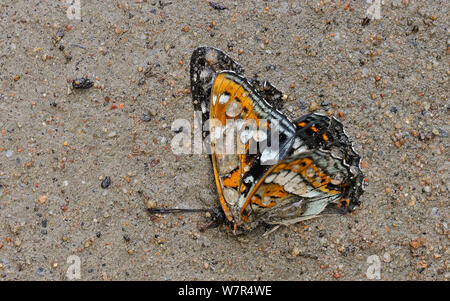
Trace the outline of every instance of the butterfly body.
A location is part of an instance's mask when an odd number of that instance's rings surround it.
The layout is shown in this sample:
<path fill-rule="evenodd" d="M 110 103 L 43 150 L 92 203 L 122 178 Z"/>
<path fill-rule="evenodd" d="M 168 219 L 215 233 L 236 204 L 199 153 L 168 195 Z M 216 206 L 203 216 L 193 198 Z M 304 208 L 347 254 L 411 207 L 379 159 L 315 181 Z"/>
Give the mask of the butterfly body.
<path fill-rule="evenodd" d="M 206 124 L 202 135 L 211 158 L 220 204 L 228 221 L 234 224 L 234 229 L 250 230 L 262 222 L 270 224 L 290 224 L 318 216 L 328 207 L 340 208 L 342 212 L 351 210 L 360 204 L 359 198 L 362 193 L 364 184 L 363 175 L 359 167 L 360 157 L 353 149 L 351 142 L 345 133 L 342 125 L 337 119 L 317 114 L 308 114 L 292 121 L 281 112 L 283 94 L 269 83 L 246 79 L 243 75 L 244 69 L 222 51 L 209 47 L 202 47 L 195 50 L 191 59 L 191 88 L 195 110 L 201 111 L 201 121 Z"/>

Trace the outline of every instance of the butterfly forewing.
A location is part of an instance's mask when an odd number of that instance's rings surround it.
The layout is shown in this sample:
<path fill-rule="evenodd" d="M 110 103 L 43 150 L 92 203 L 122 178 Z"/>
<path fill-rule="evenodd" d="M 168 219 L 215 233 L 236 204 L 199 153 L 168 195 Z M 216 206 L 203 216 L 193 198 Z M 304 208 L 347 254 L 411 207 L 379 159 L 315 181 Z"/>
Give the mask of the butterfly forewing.
<path fill-rule="evenodd" d="M 271 165 L 261 165 L 261 154 L 270 147 L 267 141 L 273 129 L 272 124 L 275 120 L 278 125 L 276 141 L 278 148 L 286 148 L 285 144 L 289 142 L 289 138 L 295 132 L 295 128 L 287 118 L 277 111 L 257 93 L 245 79 L 232 72 L 225 71 L 219 73 L 216 77 L 212 88 L 210 104 L 210 130 L 211 152 L 217 187 L 221 198 L 221 204 L 230 220 L 240 221 L 240 209 L 251 187 L 255 185 L 265 171 L 261 171 L 253 177 L 253 169 L 268 169 Z M 272 151 L 278 155 L 279 150 Z"/>

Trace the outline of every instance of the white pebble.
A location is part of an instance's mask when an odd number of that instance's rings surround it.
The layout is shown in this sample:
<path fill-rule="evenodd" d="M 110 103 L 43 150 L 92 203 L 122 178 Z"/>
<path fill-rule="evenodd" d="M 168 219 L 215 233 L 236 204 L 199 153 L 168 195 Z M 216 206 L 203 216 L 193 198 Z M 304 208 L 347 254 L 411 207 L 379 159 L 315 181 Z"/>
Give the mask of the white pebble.
<path fill-rule="evenodd" d="M 113 131 L 109 133 L 108 136 L 110 138 L 112 138 L 116 136 L 118 134 L 114 131 Z"/>

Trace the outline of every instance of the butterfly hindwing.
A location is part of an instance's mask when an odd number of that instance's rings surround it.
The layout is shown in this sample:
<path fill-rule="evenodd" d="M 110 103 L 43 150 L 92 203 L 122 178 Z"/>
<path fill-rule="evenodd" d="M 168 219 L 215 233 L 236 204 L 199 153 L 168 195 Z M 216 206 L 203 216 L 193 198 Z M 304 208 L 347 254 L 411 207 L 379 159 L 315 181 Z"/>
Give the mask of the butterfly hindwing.
<path fill-rule="evenodd" d="M 293 223 L 319 215 L 328 204 L 335 202 L 340 198 L 341 194 L 339 188 L 331 184 L 331 178 L 321 167 L 316 164 L 317 160 L 325 160 L 327 155 L 316 150 L 317 151 L 308 151 L 290 155 L 273 166 L 260 180 L 249 195 L 247 202 L 242 208 L 242 214 L 252 219 L 276 224 L 286 224 Z"/>
<path fill-rule="evenodd" d="M 264 174 L 250 191 L 241 209 L 241 214 L 253 220 L 276 224 L 288 224 L 318 216 L 325 208 L 331 206 L 351 209 L 359 204 L 359 197 L 362 190 L 363 176 L 359 168 L 360 157 L 355 153 L 349 140 L 343 131 L 341 123 L 335 119 L 316 114 L 308 114 L 295 121 L 298 130 L 292 138 L 293 143 L 287 155 L 283 157 Z"/>
<path fill-rule="evenodd" d="M 359 198 L 363 192 L 365 183 L 363 174 L 360 169 L 360 164 L 361 158 L 355 151 L 351 142 L 344 130 L 342 123 L 333 117 L 329 117 L 317 114 L 309 114 L 301 117 L 293 122 L 298 127 L 297 134 L 305 143 L 311 149 L 319 149 L 329 154 L 330 162 L 326 168 L 331 169 L 327 172 L 334 175 L 337 179 L 345 175 L 333 169 L 338 163 L 345 167 L 348 171 L 348 175 L 342 179 L 343 183 L 347 186 L 343 194 L 341 206 L 346 207 L 349 211 L 360 204 Z"/>

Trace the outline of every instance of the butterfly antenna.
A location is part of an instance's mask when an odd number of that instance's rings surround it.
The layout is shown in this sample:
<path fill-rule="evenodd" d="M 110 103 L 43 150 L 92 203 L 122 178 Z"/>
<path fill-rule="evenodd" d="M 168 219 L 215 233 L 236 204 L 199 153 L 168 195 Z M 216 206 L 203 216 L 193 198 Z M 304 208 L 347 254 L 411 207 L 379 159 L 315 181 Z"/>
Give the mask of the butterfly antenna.
<path fill-rule="evenodd" d="M 197 212 L 213 212 L 214 210 L 215 209 L 203 208 L 148 208 L 148 212 L 156 214 L 178 213 Z"/>
<path fill-rule="evenodd" d="M 217 207 L 213 208 L 148 208 L 148 212 L 152 214 L 161 214 L 178 213 L 201 212 L 210 212 L 212 221 L 205 227 L 202 227 L 201 231 L 210 228 L 216 227 L 224 223 L 226 219 L 221 207 Z"/>

